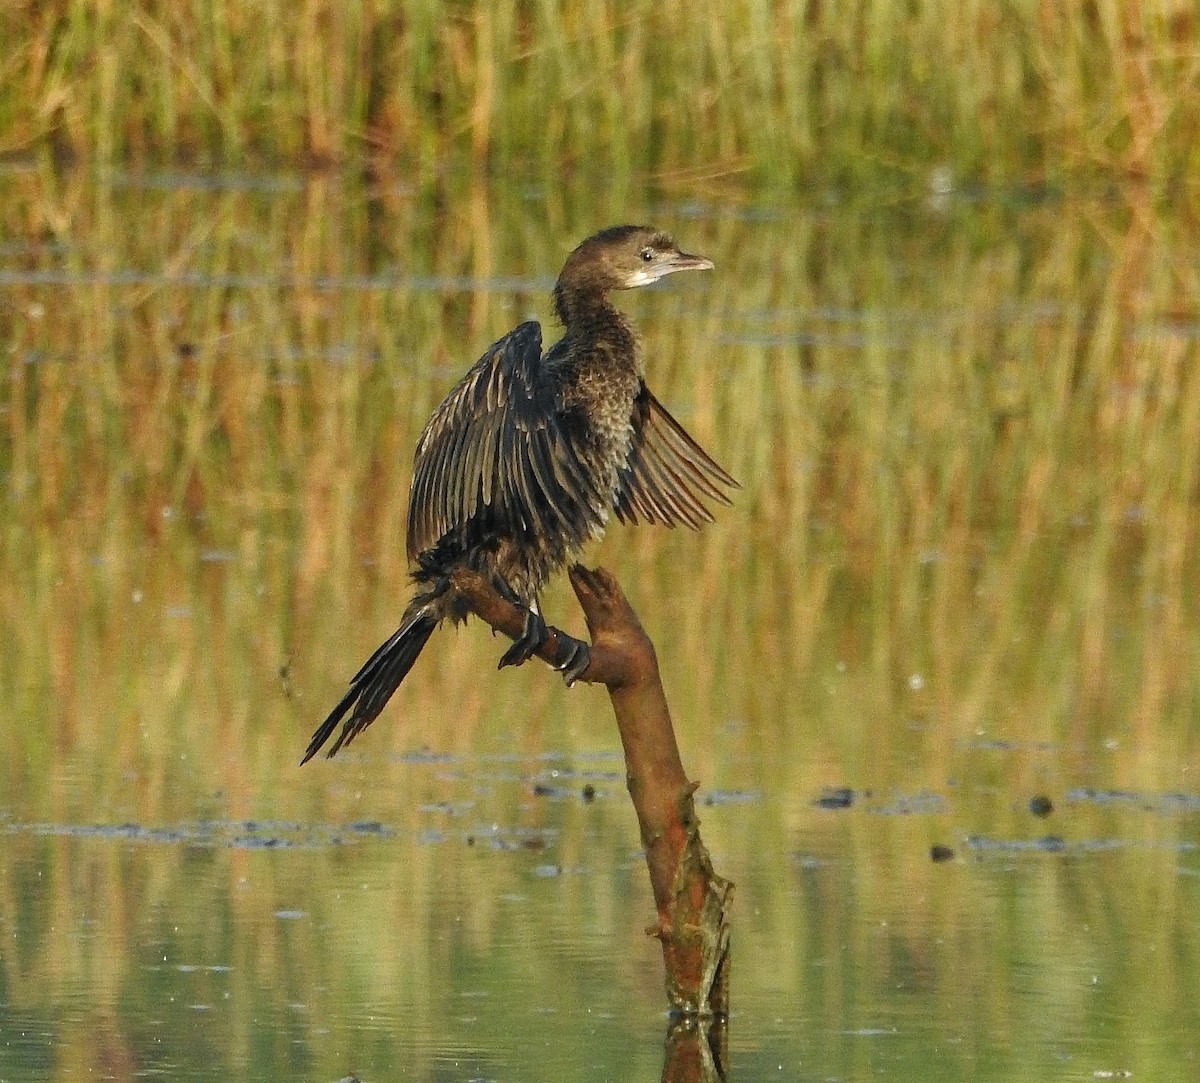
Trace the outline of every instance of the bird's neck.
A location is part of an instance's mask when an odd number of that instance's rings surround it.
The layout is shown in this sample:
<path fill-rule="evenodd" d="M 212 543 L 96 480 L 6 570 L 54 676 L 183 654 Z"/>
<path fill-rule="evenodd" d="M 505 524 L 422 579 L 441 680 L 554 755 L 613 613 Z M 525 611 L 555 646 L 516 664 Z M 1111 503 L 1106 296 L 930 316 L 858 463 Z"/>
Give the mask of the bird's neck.
<path fill-rule="evenodd" d="M 564 328 L 570 330 L 575 324 L 588 322 L 595 319 L 610 319 L 619 314 L 609 300 L 605 291 L 589 283 L 560 277 L 554 286 L 553 296 L 556 313 Z"/>
<path fill-rule="evenodd" d="M 637 334 L 627 316 L 614 305 L 603 292 L 572 290 L 560 284 L 555 289 L 554 298 L 556 311 L 564 327 L 571 354 L 577 364 L 587 368 L 589 360 L 604 366 L 625 369 L 641 377 L 640 345 Z"/>

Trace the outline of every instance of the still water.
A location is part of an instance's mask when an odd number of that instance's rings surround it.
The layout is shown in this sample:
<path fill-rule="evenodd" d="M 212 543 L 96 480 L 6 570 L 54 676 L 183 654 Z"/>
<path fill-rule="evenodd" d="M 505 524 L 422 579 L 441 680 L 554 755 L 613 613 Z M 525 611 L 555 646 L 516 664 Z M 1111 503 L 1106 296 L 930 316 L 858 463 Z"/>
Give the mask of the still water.
<path fill-rule="evenodd" d="M 386 713 L 339 758 L 296 767 L 311 731 L 404 606 L 403 528 L 412 445 L 427 413 L 484 346 L 526 316 L 551 320 L 548 288 L 572 243 L 604 223 L 652 219 L 716 262 L 716 272 L 620 298 L 644 332 L 652 386 L 744 487 L 702 534 L 616 527 L 588 558 L 615 570 L 655 641 L 714 866 L 735 883 L 729 1080 L 1185 1080 L 1200 1076 L 1200 604 L 1200 379 L 1195 229 L 1139 191 L 1098 197 L 808 193 L 549 191 L 534 185 L 432 189 L 338 177 L 77 173 L 9 163 L 0 177 L 0 344 L 3 348 L 0 692 L 7 707 L 0 801 L 0 1079 L 649 1080 L 661 1077 L 666 1020 L 659 950 L 643 933 L 654 913 L 607 697 L 534 665 L 496 673 L 503 644 L 478 626 L 441 630 Z M 581 630 L 573 598 L 559 586 L 544 599 L 551 622 Z"/>

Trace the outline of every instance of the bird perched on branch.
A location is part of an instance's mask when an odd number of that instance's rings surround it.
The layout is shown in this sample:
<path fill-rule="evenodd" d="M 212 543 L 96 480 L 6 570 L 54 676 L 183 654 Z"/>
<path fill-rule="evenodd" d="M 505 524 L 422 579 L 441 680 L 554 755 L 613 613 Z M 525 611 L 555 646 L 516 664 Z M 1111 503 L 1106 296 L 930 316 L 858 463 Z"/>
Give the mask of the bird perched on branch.
<path fill-rule="evenodd" d="M 725 490 L 738 484 L 695 442 L 646 387 L 640 341 L 630 321 L 607 299 L 610 291 L 647 285 L 677 271 L 712 269 L 711 260 L 682 252 L 668 234 L 647 226 L 615 226 L 587 238 L 569 255 L 554 288 L 554 306 L 565 333 L 543 354 L 540 324 L 526 321 L 492 345 L 437 407 L 418 440 L 409 503 L 407 549 L 417 589 L 395 633 L 375 651 L 351 682 L 347 692 L 316 731 L 301 762 L 308 762 L 325 744 L 341 720 L 344 724 L 327 755 L 331 756 L 377 718 L 440 622 L 465 620 L 468 608 L 451 583 L 452 570 L 465 566 L 487 578 L 501 595 L 525 611 L 524 631 L 501 658 L 499 666 L 522 664 L 538 650 L 549 634 L 536 602 L 541 589 L 587 542 L 602 535 L 610 512 L 623 521 L 697 527 L 713 519 L 705 500 L 730 503 Z M 587 644 L 566 636 L 568 648 L 561 668 L 568 685 L 583 674 L 590 660 Z"/>

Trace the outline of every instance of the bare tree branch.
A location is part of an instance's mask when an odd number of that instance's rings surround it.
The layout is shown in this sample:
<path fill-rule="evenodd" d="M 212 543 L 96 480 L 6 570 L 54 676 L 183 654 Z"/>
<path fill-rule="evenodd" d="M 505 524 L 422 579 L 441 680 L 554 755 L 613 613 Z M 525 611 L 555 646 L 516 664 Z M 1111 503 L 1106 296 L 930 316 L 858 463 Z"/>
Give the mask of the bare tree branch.
<path fill-rule="evenodd" d="M 582 608 L 591 640 L 589 664 L 578 679 L 608 688 L 626 759 L 627 784 L 639 821 L 657 912 L 657 922 L 647 931 L 662 941 L 668 999 L 673 1010 L 688 1015 L 727 1016 L 729 932 L 726 917 L 733 885 L 716 874 L 700 837 L 693 796 L 697 786 L 684 773 L 652 643 L 614 577 L 603 569 L 589 570 L 577 564 L 570 569 L 570 581 Z M 524 611 L 501 597 L 484 577 L 461 568 L 452 573 L 454 587 L 465 599 L 474 613 L 495 629 L 515 639 L 524 632 Z M 537 655 L 556 667 L 571 655 L 573 638 L 551 627 Z"/>

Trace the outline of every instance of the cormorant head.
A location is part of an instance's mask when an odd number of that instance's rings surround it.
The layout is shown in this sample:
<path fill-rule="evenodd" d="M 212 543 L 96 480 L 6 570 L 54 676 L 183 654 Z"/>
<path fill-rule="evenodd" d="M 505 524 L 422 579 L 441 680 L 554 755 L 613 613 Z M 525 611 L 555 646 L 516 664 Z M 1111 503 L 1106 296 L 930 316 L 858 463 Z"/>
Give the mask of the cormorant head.
<path fill-rule="evenodd" d="M 586 239 L 569 255 L 558 282 L 575 290 L 598 290 L 602 292 L 648 285 L 669 274 L 685 270 L 706 270 L 714 268 L 711 260 L 681 251 L 669 234 L 648 226 L 625 226 L 608 227 Z"/>

